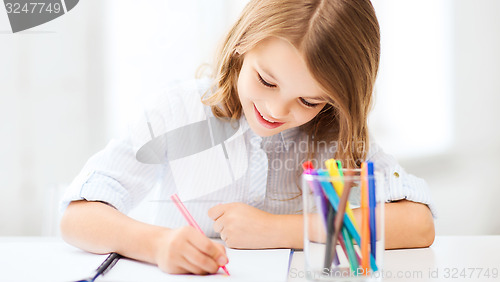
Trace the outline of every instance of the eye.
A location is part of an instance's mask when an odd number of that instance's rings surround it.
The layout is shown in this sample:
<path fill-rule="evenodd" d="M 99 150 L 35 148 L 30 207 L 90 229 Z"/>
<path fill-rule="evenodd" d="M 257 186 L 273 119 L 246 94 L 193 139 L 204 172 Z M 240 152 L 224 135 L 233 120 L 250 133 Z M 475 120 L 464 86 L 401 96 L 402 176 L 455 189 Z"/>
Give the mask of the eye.
<path fill-rule="evenodd" d="M 299 98 L 302 104 L 303 104 L 307 107 L 313 108 L 319 105 L 320 104 L 311 103 L 307 101 L 303 98 Z"/>
<path fill-rule="evenodd" d="M 269 83 L 262 78 L 260 74 L 258 74 L 258 78 L 261 83 L 265 86 L 270 88 L 274 88 L 278 86 Z"/>

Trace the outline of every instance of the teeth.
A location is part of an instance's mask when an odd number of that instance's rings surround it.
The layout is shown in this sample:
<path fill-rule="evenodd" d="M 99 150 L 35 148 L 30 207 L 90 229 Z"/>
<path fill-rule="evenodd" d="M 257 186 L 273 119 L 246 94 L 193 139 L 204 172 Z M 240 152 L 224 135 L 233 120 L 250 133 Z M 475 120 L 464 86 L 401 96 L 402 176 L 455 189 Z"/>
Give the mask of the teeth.
<path fill-rule="evenodd" d="M 266 118 L 261 114 L 261 117 L 265 120 L 271 123 L 276 123 L 273 121 L 269 120 Z"/>

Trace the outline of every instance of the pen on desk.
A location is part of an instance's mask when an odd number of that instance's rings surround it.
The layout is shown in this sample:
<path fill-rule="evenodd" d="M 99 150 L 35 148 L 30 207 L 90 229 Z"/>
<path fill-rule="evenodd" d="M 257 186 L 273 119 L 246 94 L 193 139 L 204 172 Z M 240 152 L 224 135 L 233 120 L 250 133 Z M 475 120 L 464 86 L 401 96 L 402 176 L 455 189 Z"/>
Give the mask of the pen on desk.
<path fill-rule="evenodd" d="M 193 227 L 203 234 L 205 234 L 192 216 L 182 202 L 176 193 L 170 196 L 172 200 L 175 204 L 181 213 L 189 224 L 189 225 Z M 221 266 L 221 267 L 225 273 L 229 276 L 230 275 L 226 267 L 227 266 Z"/>
<path fill-rule="evenodd" d="M 367 162 L 368 187 L 369 203 L 369 213 L 370 235 L 370 244 L 371 252 L 374 258 L 376 258 L 376 220 L 376 215 L 375 211 L 376 203 L 375 188 L 374 167 L 373 162 Z"/>
<path fill-rule="evenodd" d="M 122 256 L 116 253 L 111 253 L 104 261 L 95 271 L 94 275 L 86 279 L 75 281 L 78 282 L 93 282 L 101 275 L 103 275 L 111 269 Z"/>

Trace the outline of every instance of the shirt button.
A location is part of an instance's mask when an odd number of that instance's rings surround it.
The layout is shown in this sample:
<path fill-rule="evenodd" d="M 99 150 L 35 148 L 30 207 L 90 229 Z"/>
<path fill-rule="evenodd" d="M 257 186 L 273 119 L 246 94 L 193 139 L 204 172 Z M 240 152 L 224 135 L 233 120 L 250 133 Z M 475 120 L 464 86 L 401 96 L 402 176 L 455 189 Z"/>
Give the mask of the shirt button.
<path fill-rule="evenodd" d="M 399 178 L 399 173 L 398 172 L 394 172 L 393 175 L 397 178 Z"/>

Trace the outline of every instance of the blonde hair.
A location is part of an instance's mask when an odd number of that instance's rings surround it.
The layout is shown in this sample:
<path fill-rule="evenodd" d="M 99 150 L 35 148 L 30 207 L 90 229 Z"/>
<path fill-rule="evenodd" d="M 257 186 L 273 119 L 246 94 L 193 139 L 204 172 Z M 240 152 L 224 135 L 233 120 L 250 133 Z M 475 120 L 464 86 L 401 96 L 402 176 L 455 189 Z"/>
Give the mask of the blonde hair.
<path fill-rule="evenodd" d="M 370 108 L 372 94 L 378 68 L 380 53 L 380 38 L 379 27 L 372 4 L 367 0 L 254 0 L 249 2 L 236 22 L 225 37 L 219 51 L 215 67 L 215 93 L 203 99 L 205 104 L 210 105 L 215 116 L 239 119 L 242 113 L 242 107 L 237 94 L 237 82 L 244 58 L 244 54 L 265 38 L 278 37 L 289 41 L 303 56 L 312 75 L 324 92 L 328 94 L 328 103 L 317 116 L 300 128 L 317 141 L 322 140 L 338 142 L 336 157 L 348 167 L 358 167 L 359 161 L 365 159 L 368 146 L 367 116 Z M 362 150 L 355 149 L 355 144 L 363 144 Z"/>

